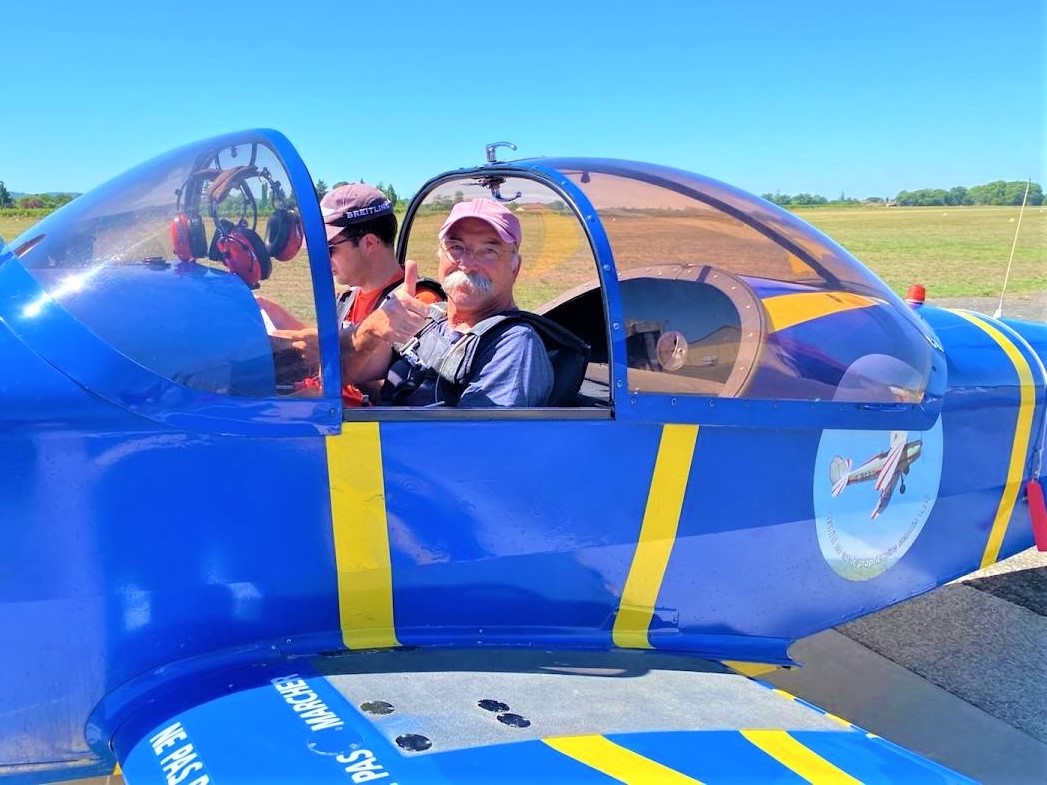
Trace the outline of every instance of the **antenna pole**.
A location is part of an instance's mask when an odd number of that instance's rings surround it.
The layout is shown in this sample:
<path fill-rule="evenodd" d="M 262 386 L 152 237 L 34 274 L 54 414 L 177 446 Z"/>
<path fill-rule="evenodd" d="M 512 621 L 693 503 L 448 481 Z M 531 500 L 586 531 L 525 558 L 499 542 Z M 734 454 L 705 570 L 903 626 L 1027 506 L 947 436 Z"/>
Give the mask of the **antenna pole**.
<path fill-rule="evenodd" d="M 1009 279 L 1011 268 L 1021 222 L 1031 184 L 1031 178 L 1029 178 L 1023 199 L 1018 220 L 1006 271 L 1004 283 L 1000 298 L 999 304 L 994 314 L 994 318 L 1000 318 L 1002 315 L 1003 301 Z"/>

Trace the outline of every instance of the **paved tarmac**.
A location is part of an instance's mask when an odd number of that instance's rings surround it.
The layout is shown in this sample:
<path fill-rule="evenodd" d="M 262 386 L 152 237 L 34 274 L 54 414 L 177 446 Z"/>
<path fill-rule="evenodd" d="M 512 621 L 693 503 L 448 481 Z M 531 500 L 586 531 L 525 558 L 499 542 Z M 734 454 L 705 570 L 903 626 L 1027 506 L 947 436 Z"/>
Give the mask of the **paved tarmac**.
<path fill-rule="evenodd" d="M 1029 550 L 929 593 L 834 629 L 798 641 L 790 651 L 805 667 L 777 671 L 762 678 L 865 729 L 981 782 L 1002 785 L 1047 784 L 1047 554 Z"/>

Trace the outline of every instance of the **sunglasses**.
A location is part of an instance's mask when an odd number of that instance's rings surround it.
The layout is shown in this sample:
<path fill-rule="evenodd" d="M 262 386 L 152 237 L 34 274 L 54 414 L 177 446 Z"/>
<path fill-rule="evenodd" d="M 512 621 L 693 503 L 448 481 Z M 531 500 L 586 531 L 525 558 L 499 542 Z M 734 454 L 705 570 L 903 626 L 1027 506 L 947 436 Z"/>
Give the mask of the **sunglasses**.
<path fill-rule="evenodd" d="M 349 235 L 335 241 L 328 241 L 328 247 L 329 251 L 335 247 L 344 243 L 356 240 L 357 242 L 363 235 Z"/>

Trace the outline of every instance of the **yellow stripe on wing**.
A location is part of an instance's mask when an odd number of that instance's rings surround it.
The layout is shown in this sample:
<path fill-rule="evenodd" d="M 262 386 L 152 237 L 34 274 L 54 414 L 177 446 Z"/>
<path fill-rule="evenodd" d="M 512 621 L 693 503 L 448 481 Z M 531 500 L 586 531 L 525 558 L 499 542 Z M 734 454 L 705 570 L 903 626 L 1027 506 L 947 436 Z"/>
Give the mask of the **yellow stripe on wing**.
<path fill-rule="evenodd" d="M 769 297 L 763 300 L 763 304 L 768 314 L 770 322 L 770 331 L 777 331 L 831 314 L 875 305 L 877 301 L 868 297 L 846 292 L 804 292 Z"/>
<path fill-rule="evenodd" d="M 651 648 L 648 632 L 670 555 L 674 546 L 683 502 L 698 434 L 698 426 L 666 424 L 663 428 L 638 543 L 623 591 L 612 634 L 615 645 L 628 648 Z"/>
<path fill-rule="evenodd" d="M 852 723 L 834 714 L 812 706 L 812 708 L 822 714 L 827 718 L 838 723 L 843 726 L 850 728 L 856 728 Z M 793 702 L 800 702 L 800 698 L 780 688 L 775 687 L 772 691 Z M 804 704 L 810 706 L 811 704 Z"/>
<path fill-rule="evenodd" d="M 757 677 L 778 670 L 780 666 L 771 664 L 756 662 L 728 660 L 721 660 L 722 664 L 743 675 L 750 677 Z"/>
<path fill-rule="evenodd" d="M 806 747 L 783 730 L 742 730 L 741 734 L 758 748 L 801 777 L 815 785 L 822 783 L 837 785 L 862 785 L 859 781 Z"/>
<path fill-rule="evenodd" d="M 341 630 L 344 644 L 351 649 L 400 646 L 395 634 L 392 594 L 392 579 L 379 424 L 371 423 L 344 423 L 342 434 L 326 439 Z"/>
<path fill-rule="evenodd" d="M 1004 489 L 981 560 L 982 569 L 998 560 L 1004 536 L 1022 485 L 1027 452 L 1031 437 L 1035 404 L 1035 384 L 1029 363 L 1010 339 L 994 326 L 972 314 L 954 311 L 958 315 L 980 328 L 998 344 L 1013 364 L 1019 379 L 1020 401 Z"/>
<path fill-rule="evenodd" d="M 654 783 L 661 785 L 703 785 L 697 780 L 621 746 L 601 736 L 576 736 L 544 739 L 544 743 L 561 753 L 573 759 L 624 783 L 643 785 Z"/>

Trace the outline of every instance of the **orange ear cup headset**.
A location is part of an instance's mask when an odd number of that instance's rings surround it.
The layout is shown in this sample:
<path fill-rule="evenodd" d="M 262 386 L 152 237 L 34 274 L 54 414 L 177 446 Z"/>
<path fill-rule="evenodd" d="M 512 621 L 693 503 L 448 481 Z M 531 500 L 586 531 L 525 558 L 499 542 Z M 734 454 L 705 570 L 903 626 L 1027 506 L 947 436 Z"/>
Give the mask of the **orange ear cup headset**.
<path fill-rule="evenodd" d="M 240 277 L 251 288 L 256 288 L 261 280 L 269 279 L 272 269 L 271 258 L 265 244 L 254 230 L 249 227 L 243 219 L 236 224 L 222 218 L 219 222 L 212 249 L 229 270 Z"/>
<path fill-rule="evenodd" d="M 272 257 L 281 261 L 287 261 L 293 258 L 300 250 L 304 239 L 300 220 L 296 212 L 292 209 L 280 207 L 276 208 L 268 220 L 266 233 L 267 247 Z"/>
<path fill-rule="evenodd" d="M 303 242 L 303 232 L 300 219 L 295 210 L 284 206 L 285 200 L 280 184 L 266 177 L 270 183 L 274 203 L 276 207 L 267 222 L 266 233 L 266 245 L 271 257 L 281 261 L 287 261 L 293 258 L 300 250 Z M 269 174 L 263 170 L 263 176 Z"/>
<path fill-rule="evenodd" d="M 269 250 L 253 228 L 257 225 L 257 207 L 253 195 L 245 182 L 246 178 L 259 176 L 257 168 L 253 165 L 234 167 L 222 171 L 213 181 L 207 192 L 211 215 L 215 223 L 216 231 L 208 255 L 213 260 L 223 262 L 228 269 L 237 275 L 251 288 L 257 288 L 260 281 L 269 278 L 272 270 L 272 263 Z M 236 223 L 218 217 L 217 206 L 237 186 L 244 196 L 244 214 Z M 246 208 L 249 203 L 253 212 L 253 222 L 250 227 L 246 220 Z"/>
<path fill-rule="evenodd" d="M 204 182 L 212 180 L 219 174 L 218 170 L 207 169 L 192 172 L 183 187 L 177 191 L 176 214 L 170 226 L 170 232 L 174 253 L 181 261 L 186 262 L 206 256 L 208 252 L 208 246 L 205 227 L 199 211 L 199 202 L 201 187 Z"/>

